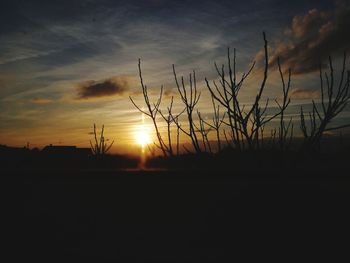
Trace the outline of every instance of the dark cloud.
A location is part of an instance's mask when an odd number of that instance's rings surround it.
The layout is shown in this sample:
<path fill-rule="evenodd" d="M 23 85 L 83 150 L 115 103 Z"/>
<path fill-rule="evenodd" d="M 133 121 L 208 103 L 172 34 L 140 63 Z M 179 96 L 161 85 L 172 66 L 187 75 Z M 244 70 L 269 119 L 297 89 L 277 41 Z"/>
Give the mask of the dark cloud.
<path fill-rule="evenodd" d="M 133 79 L 127 76 L 117 76 L 108 79 L 101 82 L 97 82 L 92 80 L 81 83 L 78 86 L 78 94 L 77 99 L 86 99 L 103 97 L 117 95 L 121 95 L 128 91 L 130 87 L 131 83 Z"/>
<path fill-rule="evenodd" d="M 329 55 L 334 56 L 341 54 L 350 47 L 350 36 L 349 32 L 350 24 L 350 4 L 345 4 L 345 2 L 338 2 L 337 7 L 334 11 L 328 11 L 326 12 L 313 9 L 303 16 L 295 16 L 292 21 L 291 26 L 286 31 L 286 39 L 277 43 L 272 52 L 270 63 L 274 64 L 279 56 L 286 67 L 291 67 L 294 74 L 302 74 L 318 70 L 321 63 L 326 60 Z"/>

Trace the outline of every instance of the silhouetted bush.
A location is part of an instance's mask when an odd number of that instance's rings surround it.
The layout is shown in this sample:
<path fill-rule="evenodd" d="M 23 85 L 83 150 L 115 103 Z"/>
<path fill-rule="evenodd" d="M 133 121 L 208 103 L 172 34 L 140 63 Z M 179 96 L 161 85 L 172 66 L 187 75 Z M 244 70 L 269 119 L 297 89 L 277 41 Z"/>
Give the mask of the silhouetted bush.
<path fill-rule="evenodd" d="M 156 145 L 162 152 L 164 157 L 173 157 L 174 153 L 171 140 L 171 131 L 176 128 L 177 134 L 177 155 L 179 151 L 179 132 L 187 136 L 194 150 L 189 149 L 182 143 L 182 147 L 187 154 L 195 153 L 203 157 L 203 153 L 218 153 L 225 147 L 232 147 L 236 152 L 253 151 L 258 152 L 272 150 L 282 152 L 295 151 L 300 139 L 294 137 L 294 127 L 292 118 L 286 119 L 286 111 L 291 102 L 290 95 L 292 69 L 288 69 L 285 75 L 278 57 L 277 66 L 281 81 L 282 95 L 280 100 L 275 99 L 276 111 L 272 113 L 273 108 L 267 113 L 270 103 L 269 99 L 263 100 L 263 93 L 265 92 L 270 69 L 268 47 L 268 43 L 264 32 L 263 34 L 264 44 L 264 62 L 262 78 L 256 95 L 251 105 L 243 105 L 239 100 L 239 92 L 244 86 L 246 80 L 251 74 L 256 64 L 255 60 L 244 74 L 237 76 L 236 53 L 235 48 L 232 59 L 229 48 L 227 54 L 227 64 L 220 67 L 215 63 L 215 67 L 218 79 L 210 82 L 205 78 L 207 88 L 210 93 L 213 106 L 213 119 L 212 123 L 204 119 L 196 107 L 200 99 L 201 94 L 198 90 L 195 70 L 189 76 L 189 80 L 187 86 L 183 77 L 178 78 L 174 64 L 173 68 L 173 74 L 180 100 L 185 108 L 177 114 L 172 113 L 174 97 L 171 98 L 170 107 L 167 108 L 168 116 L 164 115 L 160 108 L 163 92 L 163 85 L 158 99 L 155 104 L 149 101 L 147 86 L 144 86 L 139 59 L 139 73 L 144 100 L 148 110 L 144 111 L 130 98 L 135 107 L 141 112 L 151 118 L 154 125 L 158 141 Z M 350 74 L 346 67 L 346 55 L 345 53 L 337 87 L 335 87 L 335 74 L 331 58 L 329 58 L 330 73 L 323 73 L 320 67 L 321 91 L 321 110 L 312 100 L 312 111 L 306 114 L 301 107 L 300 116 L 300 128 L 304 138 L 298 149 L 304 151 L 320 149 L 321 140 L 325 132 L 350 127 L 350 124 L 334 127 L 328 127 L 337 115 L 343 111 L 350 98 L 349 86 L 350 82 Z M 163 138 L 159 128 L 158 112 L 167 124 L 168 144 Z M 208 135 L 213 130 L 216 134 L 217 151 L 213 145 L 213 141 L 208 140 Z M 267 131 L 268 124 L 278 118 L 278 126 Z M 185 113 L 185 123 L 180 123 L 180 116 Z M 221 139 L 223 135 L 226 142 L 222 143 Z"/>

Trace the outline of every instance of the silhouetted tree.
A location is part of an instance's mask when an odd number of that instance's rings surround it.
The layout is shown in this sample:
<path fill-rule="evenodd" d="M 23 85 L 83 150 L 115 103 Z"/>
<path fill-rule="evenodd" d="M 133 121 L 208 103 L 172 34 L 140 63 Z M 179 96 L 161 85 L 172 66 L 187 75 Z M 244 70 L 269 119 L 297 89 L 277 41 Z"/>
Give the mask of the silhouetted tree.
<path fill-rule="evenodd" d="M 268 98 L 264 104 L 261 103 L 262 95 L 265 89 L 268 76 L 269 65 L 268 60 L 268 44 L 265 33 L 263 33 L 264 45 L 264 60 L 263 77 L 253 104 L 248 109 L 246 105 L 241 105 L 238 99 L 239 92 L 243 85 L 245 80 L 251 73 L 255 65 L 255 60 L 252 64 L 247 73 L 243 73 L 240 79 L 237 79 L 236 66 L 236 50 L 234 49 L 233 61 L 231 64 L 231 58 L 230 51 L 228 48 L 227 59 L 228 72 L 225 71 L 225 65 L 222 65 L 220 70 L 215 62 L 215 66 L 219 79 L 219 84 L 214 80 L 211 85 L 207 79 L 205 79 L 207 87 L 212 97 L 225 108 L 229 120 L 223 122 L 230 128 L 233 145 L 239 150 L 245 149 L 247 144 L 249 150 L 260 149 L 264 134 L 263 133 L 265 125 L 278 116 L 283 114 L 289 103 L 288 96 L 289 86 L 286 86 L 283 79 L 283 101 L 282 105 L 278 104 L 280 109 L 277 113 L 270 115 L 266 114 L 269 104 Z M 281 138 L 284 138 L 286 128 L 282 117 L 281 123 L 283 124 L 284 130 L 280 132 Z"/>
<path fill-rule="evenodd" d="M 198 127 L 195 125 L 197 132 L 199 132 L 202 138 L 202 142 L 205 153 L 206 152 L 212 153 L 212 149 L 208 138 L 208 134 L 211 130 L 211 128 L 206 128 L 205 125 L 207 125 L 202 116 L 201 117 L 201 113 L 197 110 L 197 113 L 199 121 L 199 127 Z"/>
<path fill-rule="evenodd" d="M 312 100 L 312 111 L 308 113 L 309 119 L 309 125 L 306 124 L 305 114 L 301 106 L 300 119 L 301 120 L 300 127 L 304 137 L 304 148 L 314 150 L 319 149 L 322 136 L 327 131 L 331 131 L 340 129 L 350 127 L 350 124 L 332 127 L 328 128 L 328 126 L 337 115 L 344 110 L 350 98 L 349 88 L 350 84 L 350 71 L 346 69 L 346 60 L 347 58 L 346 53 L 344 53 L 339 83 L 336 88 L 332 58 L 329 56 L 329 72 L 323 72 L 321 65 L 320 68 L 320 79 L 321 101 L 320 106 L 317 106 L 314 100 Z"/>
<path fill-rule="evenodd" d="M 139 76 L 142 90 L 144 99 L 147 109 L 147 111 L 146 111 L 142 109 L 135 103 L 131 97 L 132 96 L 129 97 L 134 106 L 142 113 L 151 118 L 153 124 L 156 132 L 156 134 L 158 141 L 158 145 L 156 144 L 158 148 L 160 148 L 164 156 L 172 155 L 171 154 L 172 151 L 169 148 L 164 142 L 160 132 L 159 129 L 157 122 L 157 115 L 159 112 L 159 108 L 162 100 L 163 90 L 163 86 L 161 86 L 161 88 L 159 96 L 156 103 L 151 104 L 150 100 L 149 99 L 147 86 L 144 84 L 142 76 L 141 66 L 141 62 L 140 58 L 138 62 Z"/>
<path fill-rule="evenodd" d="M 213 107 L 213 118 L 211 123 L 204 119 L 197 107 L 201 94 L 197 89 L 196 74 L 194 70 L 189 76 L 189 81 L 185 84 L 184 76 L 179 79 L 173 64 L 173 74 L 178 93 L 185 109 L 175 116 L 173 109 L 174 97 L 172 97 L 166 113 L 160 110 L 160 105 L 162 100 L 163 86 L 161 87 L 160 94 L 156 103 L 151 103 L 148 96 L 147 87 L 143 82 L 140 63 L 139 59 L 139 74 L 145 103 L 148 110 L 141 109 L 130 96 L 131 101 L 138 110 L 151 118 L 155 128 L 158 140 L 156 146 L 162 150 L 164 156 L 173 156 L 175 152 L 173 143 L 172 130 L 176 127 L 176 154 L 179 154 L 179 143 L 180 131 L 188 137 L 196 153 L 204 151 L 213 152 L 212 146 L 208 137 L 209 131 L 215 131 L 218 151 L 222 150 L 220 134 L 223 134 L 228 146 L 240 150 L 258 150 L 265 147 L 266 126 L 273 120 L 279 118 L 278 126 L 270 129 L 270 146 L 285 152 L 289 149 L 293 138 L 294 127 L 292 118 L 286 118 L 286 111 L 291 101 L 290 97 L 291 81 L 291 69 L 283 71 L 279 57 L 276 62 L 281 81 L 282 91 L 281 99 L 274 99 L 278 110 L 272 111 L 269 99 L 263 100 L 263 94 L 266 88 L 269 74 L 269 61 L 268 44 L 265 33 L 263 33 L 264 49 L 264 55 L 262 71 L 262 78 L 253 102 L 250 106 L 241 104 L 239 100 L 240 91 L 255 67 L 255 60 L 241 76 L 237 76 L 236 49 L 233 50 L 233 59 L 229 48 L 227 52 L 227 64 L 220 67 L 215 63 L 214 64 L 218 79 L 210 82 L 205 78 L 206 86 L 210 93 Z M 333 127 L 327 127 L 331 122 L 345 107 L 350 97 L 349 90 L 350 74 L 346 67 L 346 55 L 344 54 L 343 64 L 337 89 L 335 86 L 334 71 L 331 58 L 329 58 L 330 73 L 323 73 L 320 67 L 321 91 L 321 107 L 312 100 L 312 110 L 306 115 L 302 107 L 300 113 L 300 128 L 305 139 L 304 147 L 313 149 L 318 146 L 324 132 L 350 127 L 350 124 Z M 166 123 L 167 131 L 166 143 L 160 133 L 157 122 L 158 112 Z M 186 123 L 181 123 L 180 118 L 184 112 Z M 187 153 L 191 151 L 182 145 Z"/>
<path fill-rule="evenodd" d="M 282 83 L 282 89 L 283 93 L 282 104 L 281 104 L 276 100 L 275 100 L 280 110 L 280 124 L 278 130 L 278 139 L 280 150 L 283 151 L 288 149 L 290 145 L 291 141 L 293 137 L 293 131 L 294 127 L 292 122 L 293 120 L 292 116 L 289 121 L 289 122 L 286 123 L 284 118 L 285 116 L 285 112 L 290 103 L 291 99 L 290 101 L 289 93 L 291 85 L 291 70 L 289 67 L 288 71 L 287 82 L 285 82 L 284 76 L 281 67 L 280 63 L 280 59 L 278 58 L 277 60 L 280 76 Z M 275 135 L 275 133 L 272 137 L 273 137 L 274 140 Z M 289 139 L 288 137 L 289 134 Z"/>
<path fill-rule="evenodd" d="M 186 87 L 183 76 L 181 78 L 181 83 L 180 85 L 176 72 L 174 64 L 173 67 L 173 73 L 177 89 L 182 101 L 185 106 L 185 111 L 187 116 L 188 126 L 188 131 L 180 125 L 178 116 L 171 115 L 174 122 L 179 130 L 180 130 L 190 138 L 196 153 L 200 153 L 201 151 L 200 144 L 199 144 L 196 132 L 197 129 L 195 128 L 193 112 L 200 98 L 201 94 L 197 90 L 196 75 L 194 70 L 189 76 L 189 85 Z"/>
<path fill-rule="evenodd" d="M 221 126 L 223 123 L 226 116 L 226 115 L 225 111 L 221 116 L 220 111 L 220 105 L 216 105 L 214 99 L 212 95 L 211 98 L 213 109 L 213 114 L 212 123 L 208 122 L 202 118 L 201 117 L 200 113 L 198 113 L 201 123 L 202 122 L 209 126 L 211 130 L 212 129 L 215 130 L 216 134 L 217 143 L 218 151 L 220 152 L 222 148 L 221 144 L 220 131 Z"/>
<path fill-rule="evenodd" d="M 171 106 L 167 107 L 167 115 L 163 114 L 161 110 L 159 110 L 159 112 L 161 116 L 166 123 L 167 127 L 167 132 L 168 144 L 167 151 L 171 157 L 172 155 L 173 157 L 174 153 L 172 138 L 171 131 L 172 133 L 171 125 L 174 121 L 178 122 L 178 119 L 181 114 L 185 111 L 185 109 L 177 115 L 174 117 L 172 114 L 173 101 L 173 97 L 172 95 L 170 105 Z M 176 153 L 178 156 L 179 148 L 179 128 L 177 128 L 176 131 L 177 132 L 176 137 Z"/>

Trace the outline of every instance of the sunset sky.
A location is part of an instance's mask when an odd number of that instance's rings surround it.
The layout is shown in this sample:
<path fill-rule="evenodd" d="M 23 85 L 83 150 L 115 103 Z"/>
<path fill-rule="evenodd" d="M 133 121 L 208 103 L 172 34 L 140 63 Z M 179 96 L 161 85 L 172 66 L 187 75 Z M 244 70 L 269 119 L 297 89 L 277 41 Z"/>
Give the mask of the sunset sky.
<path fill-rule="evenodd" d="M 204 81 L 204 76 L 211 80 L 216 77 L 214 62 L 225 63 L 226 47 L 237 48 L 237 63 L 240 71 L 245 71 L 253 60 L 260 60 L 263 44 L 262 31 L 267 33 L 271 63 L 280 55 L 283 69 L 292 68 L 292 95 L 293 103 L 289 114 L 297 114 L 301 104 L 309 103 L 312 98 L 317 100 L 319 86 L 318 67 L 321 62 L 326 62 L 328 55 L 332 55 L 337 69 L 344 50 L 350 51 L 350 6 L 348 1 L 322 0 L 283 1 L 271 0 L 190 1 L 146 0 L 142 1 L 70 0 L 35 1 L 31 0 L 4 0 L 0 5 L 0 144 L 23 147 L 29 141 L 31 147 L 40 147 L 50 144 L 88 146 L 93 124 L 106 126 L 106 137 L 115 140 L 114 152 L 131 152 L 136 146 L 135 134 L 142 123 L 142 117 L 129 100 L 130 95 L 142 106 L 142 98 L 138 76 L 138 57 L 142 60 L 143 77 L 150 90 L 151 95 L 156 95 L 163 83 L 165 91 L 163 106 L 165 110 L 171 96 L 175 95 L 175 113 L 181 110 L 172 73 L 172 63 L 176 66 L 179 75 L 187 76 L 192 70 L 196 70 L 199 90 L 203 93 L 199 107 L 204 116 L 210 119 L 211 103 Z M 261 63 L 258 63 L 242 92 L 241 101 L 250 103 L 261 81 Z M 276 70 L 272 66 L 265 95 L 272 99 L 280 97 L 280 80 Z M 350 119 L 350 113 L 348 109 L 337 120 L 344 123 Z M 147 118 L 144 125 L 148 125 Z"/>

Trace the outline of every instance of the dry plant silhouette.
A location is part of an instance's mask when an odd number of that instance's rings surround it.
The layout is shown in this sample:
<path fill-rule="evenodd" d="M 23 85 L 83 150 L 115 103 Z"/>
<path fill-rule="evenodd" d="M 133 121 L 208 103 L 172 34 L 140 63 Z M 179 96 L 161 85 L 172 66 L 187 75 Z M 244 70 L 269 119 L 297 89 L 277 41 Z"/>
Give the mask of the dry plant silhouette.
<path fill-rule="evenodd" d="M 200 98 L 200 94 L 197 90 L 196 76 L 195 71 L 189 74 L 189 84 L 186 88 L 183 75 L 181 78 L 181 86 L 179 83 L 175 68 L 175 65 L 173 65 L 173 72 L 176 85 L 178 92 L 180 96 L 181 100 L 185 107 L 184 111 L 186 112 L 188 127 L 187 131 L 179 122 L 178 114 L 176 117 L 172 116 L 172 118 L 177 128 L 190 138 L 194 149 L 196 153 L 201 153 L 201 149 L 196 132 L 199 131 L 194 122 L 194 118 L 193 114 L 196 106 L 198 103 Z M 185 148 L 186 151 L 189 152 L 189 150 Z M 200 132 L 203 134 L 203 131 Z M 180 114 L 181 115 L 182 111 Z"/>
<path fill-rule="evenodd" d="M 233 50 L 233 56 L 228 47 L 227 54 L 227 63 L 219 66 L 214 62 L 217 78 L 211 81 L 205 78 L 206 87 L 210 94 L 213 108 L 211 122 L 205 119 L 197 107 L 201 94 L 197 86 L 196 71 L 190 72 L 187 85 L 183 76 L 178 77 L 174 65 L 172 65 L 174 79 L 180 101 L 185 108 L 177 114 L 173 113 L 174 96 L 172 97 L 165 115 L 160 108 L 163 92 L 163 86 L 161 86 L 160 95 L 154 104 L 150 102 L 147 87 L 143 82 L 140 58 L 138 64 L 140 80 L 147 111 L 137 105 L 130 96 L 130 100 L 139 111 L 151 118 L 155 129 L 158 141 L 155 145 L 160 149 L 165 157 L 175 156 L 172 134 L 176 129 L 176 155 L 179 155 L 179 140 L 180 132 L 186 135 L 193 148 L 193 152 L 182 143 L 185 152 L 198 154 L 205 153 L 213 154 L 221 152 L 225 148 L 229 147 L 235 151 L 241 152 L 245 151 L 254 152 L 269 149 L 277 150 L 282 152 L 289 151 L 294 139 L 294 130 L 293 117 L 287 117 L 286 111 L 291 101 L 290 96 L 292 69 L 284 70 L 278 57 L 276 61 L 281 83 L 281 99 L 275 99 L 273 107 L 271 107 L 270 99 L 263 100 L 263 95 L 267 87 L 267 82 L 270 71 L 268 42 L 264 31 L 263 35 L 264 47 L 264 55 L 261 81 L 254 99 L 251 105 L 242 104 L 239 100 L 240 91 L 244 88 L 247 79 L 252 73 L 257 61 L 252 62 L 245 73 L 237 76 L 236 49 Z M 334 118 L 344 110 L 350 97 L 349 90 L 349 72 L 346 68 L 346 54 L 344 53 L 340 79 L 336 88 L 336 79 L 331 57 L 329 57 L 329 73 L 323 71 L 320 66 L 321 92 L 321 106 L 317 106 L 316 102 L 312 100 L 312 111 L 306 114 L 301 106 L 300 112 L 300 128 L 303 136 L 302 151 L 319 149 L 322 137 L 325 132 L 349 127 L 350 124 L 333 127 L 328 127 Z M 160 121 L 165 121 L 167 129 L 165 142 L 160 131 Z M 277 120 L 278 125 L 267 131 L 268 123 Z M 210 141 L 208 136 L 209 132 L 215 132 L 216 141 Z M 225 136 L 225 143 L 220 137 Z M 217 147 L 213 147 L 213 143 L 217 143 Z M 158 112 L 162 118 L 157 118 Z M 278 109 L 271 113 L 273 108 Z"/>
<path fill-rule="evenodd" d="M 156 132 L 158 143 L 154 143 L 162 152 L 164 156 L 173 156 L 174 154 L 171 137 L 171 123 L 174 122 L 176 123 L 178 118 L 182 113 L 174 117 L 171 112 L 173 103 L 173 97 L 171 100 L 170 106 L 167 108 L 168 116 L 165 116 L 160 110 L 160 106 L 162 101 L 163 93 L 163 85 L 161 88 L 159 96 L 156 103 L 152 103 L 149 98 L 147 85 L 144 84 L 142 75 L 141 64 L 140 58 L 138 64 L 139 75 L 142 91 L 147 110 L 148 111 L 144 110 L 137 105 L 134 101 L 131 96 L 129 97 L 134 106 L 143 114 L 151 118 L 154 128 Z M 167 125 L 167 129 L 168 145 L 164 140 L 159 130 L 157 120 L 157 116 L 159 112 L 162 118 L 166 121 Z M 177 144 L 176 148 L 179 153 L 178 147 L 179 143 L 179 130 L 177 130 Z"/>
<path fill-rule="evenodd" d="M 320 144 L 323 134 L 327 131 L 331 131 L 338 130 L 343 128 L 350 127 L 350 124 L 342 125 L 340 126 L 328 127 L 329 125 L 336 116 L 344 110 L 350 98 L 349 88 L 350 84 L 350 72 L 346 68 L 346 53 L 344 53 L 339 83 L 336 88 L 335 80 L 335 74 L 331 57 L 329 57 L 329 72 L 324 72 L 321 66 L 319 71 L 320 77 L 321 101 L 321 107 L 317 106 L 314 100 L 312 100 L 312 110 L 308 115 L 310 124 L 308 128 L 305 118 L 305 114 L 302 107 L 300 113 L 301 124 L 300 127 L 305 138 L 304 147 L 309 150 L 316 150 L 320 148 Z"/>
<path fill-rule="evenodd" d="M 215 66 L 219 79 L 219 85 L 215 80 L 211 83 L 205 78 L 207 87 L 211 95 L 217 102 L 223 106 L 226 111 L 229 120 L 224 122 L 230 131 L 230 140 L 235 148 L 240 151 L 245 149 L 254 150 L 258 150 L 263 147 L 265 126 L 276 117 L 280 116 L 279 140 L 282 149 L 286 146 L 286 140 L 290 125 L 286 125 L 284 119 L 284 113 L 290 102 L 289 95 L 291 70 L 288 71 L 288 81 L 286 85 L 280 64 L 278 66 L 282 81 L 283 99 L 282 105 L 277 100 L 275 101 L 280 110 L 270 116 L 266 114 L 269 104 L 269 99 L 262 103 L 262 96 L 265 89 L 269 71 L 268 49 L 268 45 L 265 34 L 263 32 L 264 46 L 264 63 L 263 78 L 254 102 L 248 110 L 246 105 L 242 105 L 239 101 L 239 93 L 246 79 L 251 73 L 256 63 L 255 60 L 247 71 L 239 79 L 236 72 L 236 51 L 234 48 L 233 61 L 231 63 L 231 56 L 229 48 L 227 55 L 227 66 L 222 65 L 220 69 L 215 62 Z"/>
<path fill-rule="evenodd" d="M 220 134 L 220 128 L 223 123 L 226 116 L 226 112 L 224 112 L 221 116 L 220 111 L 220 105 L 216 105 L 213 97 L 211 97 L 212 104 L 213 108 L 213 114 L 212 123 L 210 123 L 204 120 L 201 116 L 199 111 L 197 112 L 198 114 L 199 120 L 200 118 L 201 123 L 204 123 L 210 127 L 210 129 L 214 130 L 216 134 L 217 146 L 218 151 L 220 152 L 222 148 L 222 146 Z M 210 145 L 207 136 L 206 135 L 207 142 L 210 147 Z"/>
<path fill-rule="evenodd" d="M 94 145 L 90 139 L 90 144 L 92 152 L 96 157 L 102 157 L 107 154 L 107 153 L 110 149 L 112 146 L 114 142 L 114 140 L 109 144 L 107 143 L 108 139 L 105 139 L 104 134 L 104 125 L 102 125 L 102 128 L 99 136 L 96 128 L 96 124 L 95 123 L 93 129 L 94 141 Z"/>

